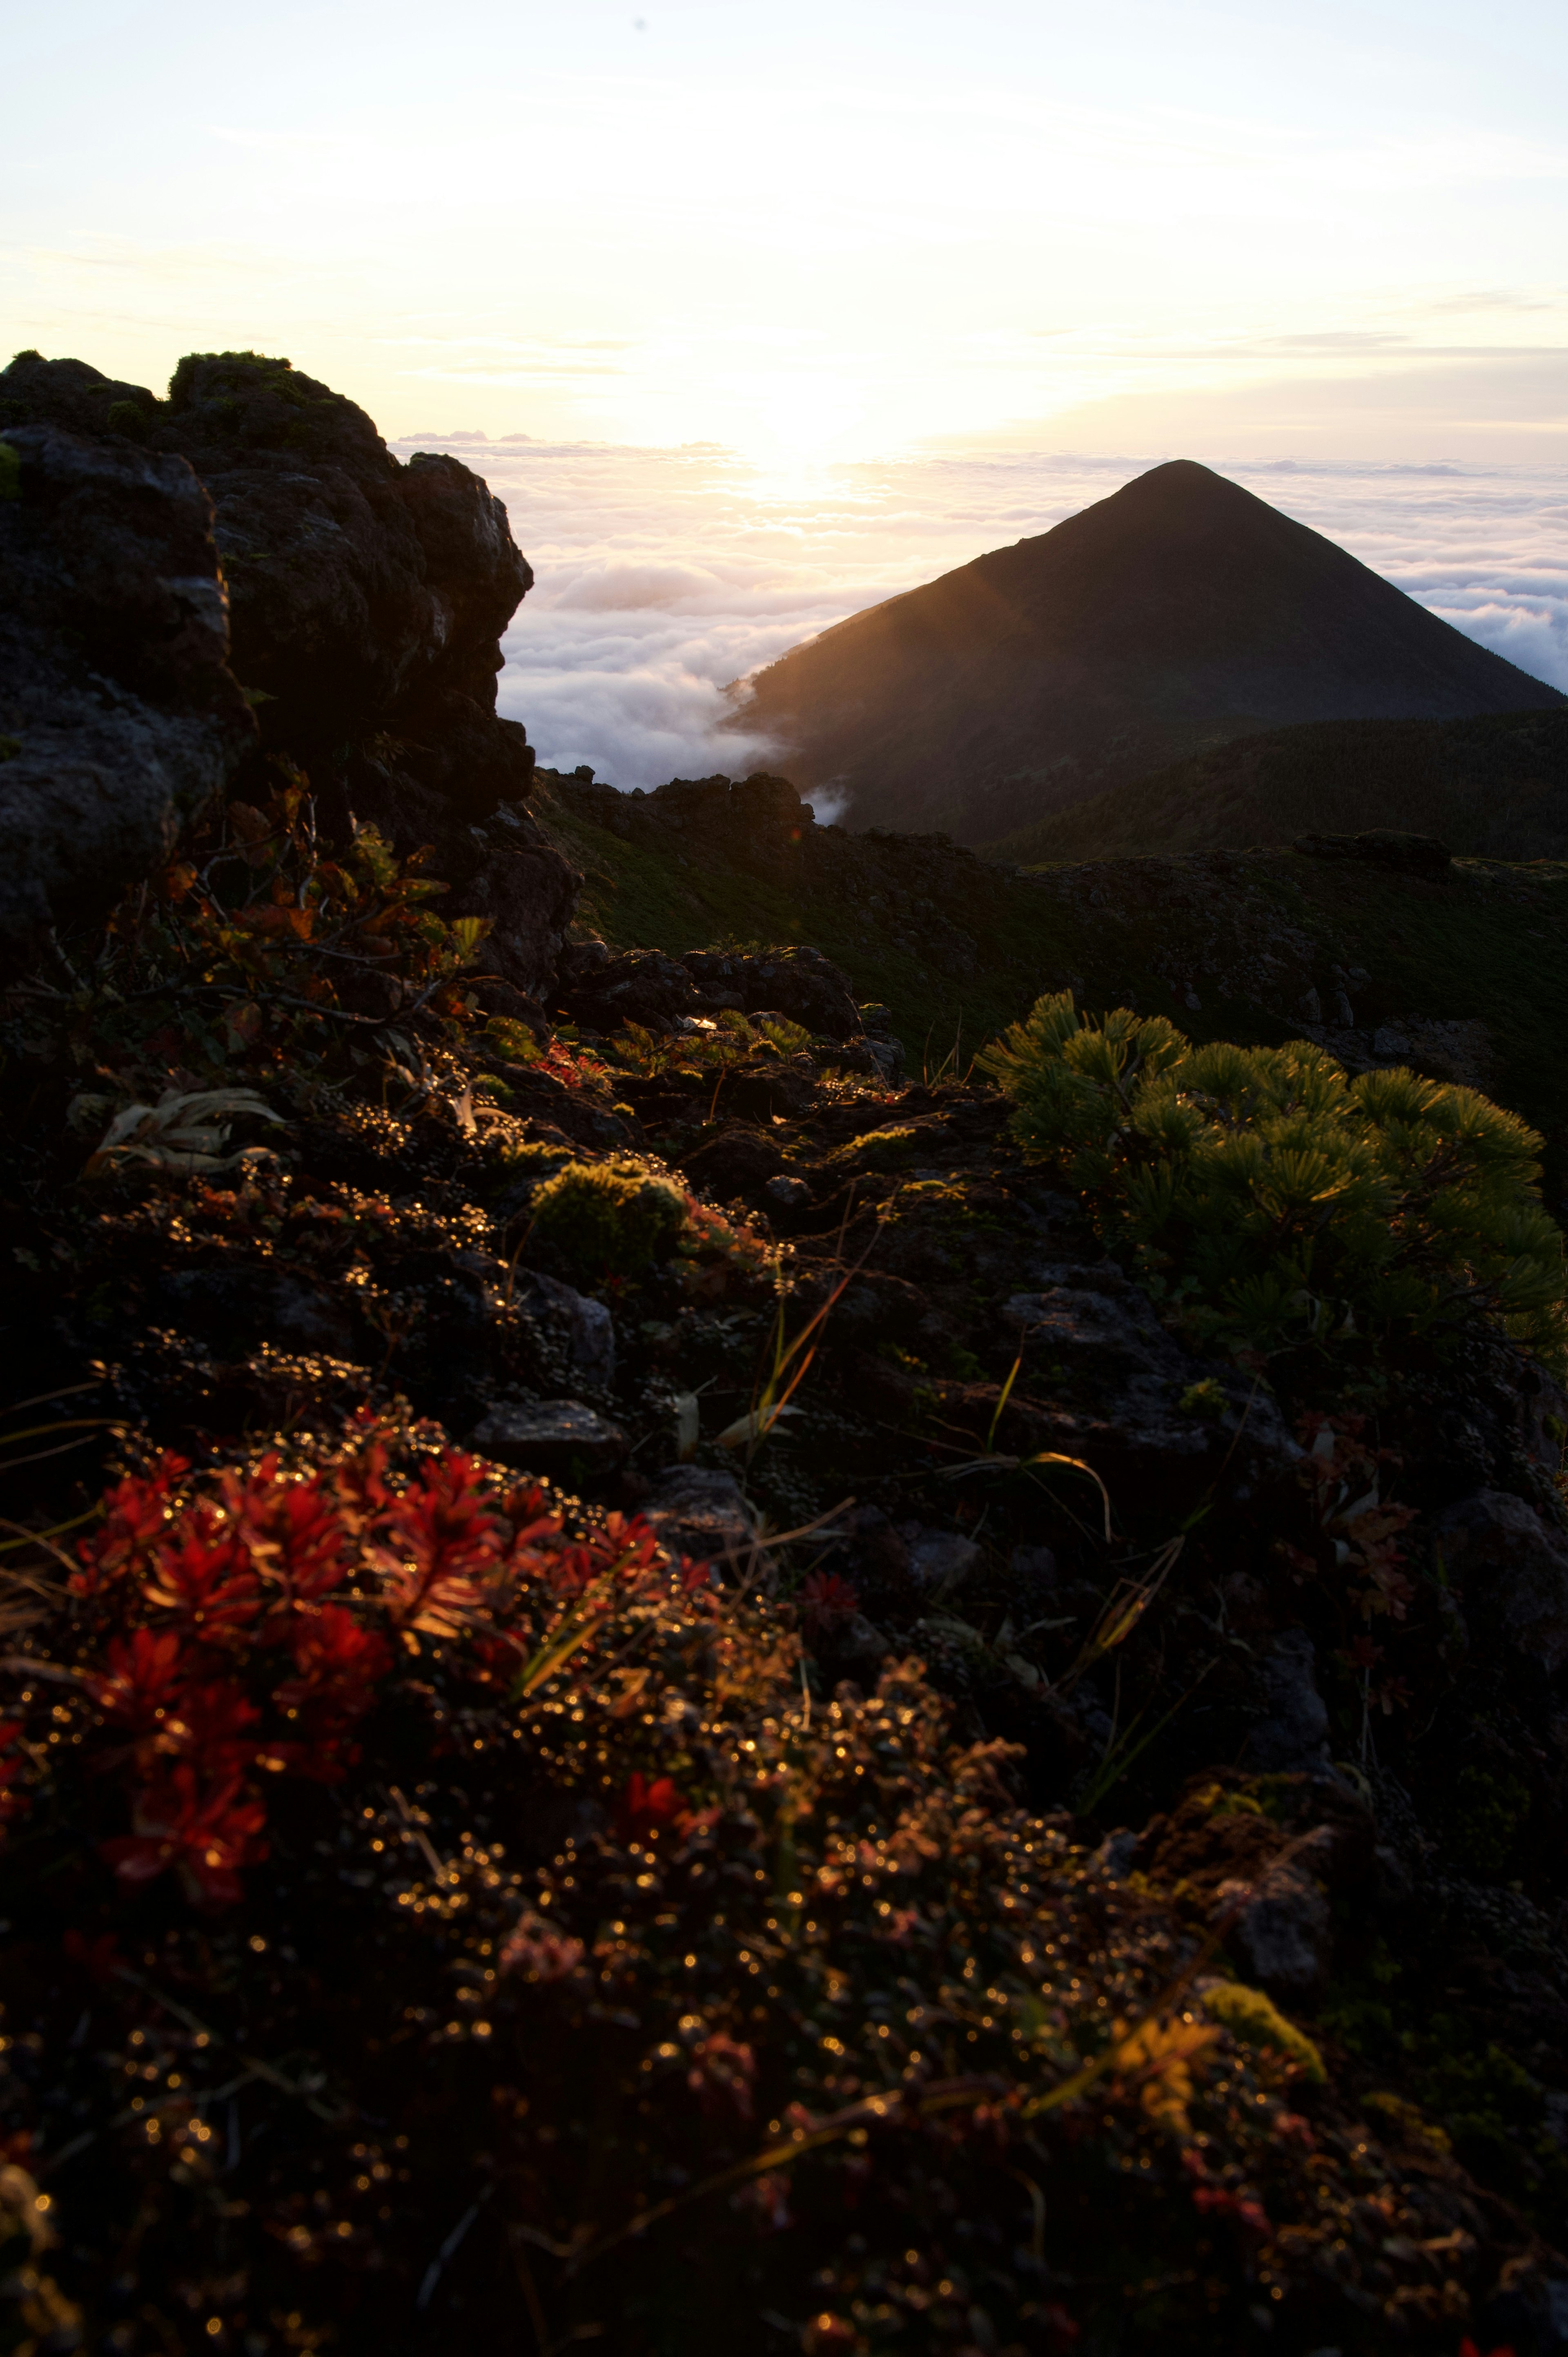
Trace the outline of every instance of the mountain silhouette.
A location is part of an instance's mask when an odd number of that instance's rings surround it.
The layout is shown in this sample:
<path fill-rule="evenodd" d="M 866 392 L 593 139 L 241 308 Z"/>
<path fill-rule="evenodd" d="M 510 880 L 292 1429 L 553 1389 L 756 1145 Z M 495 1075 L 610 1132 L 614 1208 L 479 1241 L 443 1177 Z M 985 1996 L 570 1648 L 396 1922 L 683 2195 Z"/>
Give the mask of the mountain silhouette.
<path fill-rule="evenodd" d="M 967 843 L 993 840 L 1053 812 L 1239 736 L 1308 721 L 1387 717 L 1442 719 L 1562 705 L 1568 699 L 1440 619 L 1328 540 L 1200 464 L 1181 459 L 1158 466 L 1044 534 L 1020 541 L 850 619 L 788 652 L 752 681 L 735 722 L 773 735 L 780 760 L 803 790 L 841 793 L 847 824 L 945 829 Z"/>

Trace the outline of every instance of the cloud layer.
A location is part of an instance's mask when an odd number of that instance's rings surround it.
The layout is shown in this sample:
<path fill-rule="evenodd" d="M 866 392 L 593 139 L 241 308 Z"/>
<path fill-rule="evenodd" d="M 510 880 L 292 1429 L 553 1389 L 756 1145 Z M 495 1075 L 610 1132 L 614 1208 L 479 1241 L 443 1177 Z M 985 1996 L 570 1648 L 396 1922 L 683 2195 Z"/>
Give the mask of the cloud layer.
<path fill-rule="evenodd" d="M 568 770 L 585 762 L 623 790 L 722 770 L 735 775 L 779 756 L 764 739 L 727 730 L 725 686 L 847 615 L 962 564 L 985 550 L 1044 531 L 1159 460 L 1020 452 L 961 454 L 834 466 L 789 479 L 771 477 L 712 446 L 660 450 L 425 434 L 395 447 L 453 449 L 501 495 L 538 579 L 506 636 L 500 708 L 524 722 L 545 763 Z M 1568 687 L 1568 469 L 1229 460 L 1220 453 L 1208 463 L 1341 544 L 1447 620 L 1540 678 Z"/>

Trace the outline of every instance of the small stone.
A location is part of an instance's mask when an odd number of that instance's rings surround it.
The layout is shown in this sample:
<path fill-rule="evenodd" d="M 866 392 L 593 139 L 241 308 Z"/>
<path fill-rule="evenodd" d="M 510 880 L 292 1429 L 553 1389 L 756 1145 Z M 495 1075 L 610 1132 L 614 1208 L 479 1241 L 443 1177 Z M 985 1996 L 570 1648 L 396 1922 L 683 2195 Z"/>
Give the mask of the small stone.
<path fill-rule="evenodd" d="M 1262 1679 L 1270 1707 L 1268 1716 L 1254 1725 L 1244 1750 L 1246 1765 L 1268 1772 L 1317 1770 L 1328 1765 L 1328 1713 L 1315 1684 L 1315 1648 L 1306 1631 L 1298 1627 L 1283 1631 L 1262 1666 Z"/>
<path fill-rule="evenodd" d="M 701 1562 L 727 1557 L 725 1567 L 733 1577 L 744 1576 L 756 1539 L 756 1523 L 735 1476 L 722 1469 L 680 1465 L 662 1473 L 641 1512 L 669 1553 Z"/>
<path fill-rule="evenodd" d="M 628 1442 L 621 1429 L 578 1401 L 564 1400 L 528 1405 L 493 1407 L 474 1431 L 470 1445 L 480 1453 L 546 1479 L 575 1479 L 579 1471 L 595 1475 L 614 1467 L 627 1452 Z"/>
<path fill-rule="evenodd" d="M 613 1378 L 616 1362 L 616 1342 L 613 1318 L 607 1305 L 542 1272 L 528 1272 L 519 1287 L 518 1299 L 526 1312 L 559 1322 L 564 1327 L 574 1372 L 585 1381 L 596 1385 L 607 1385 Z"/>
<path fill-rule="evenodd" d="M 1289 1861 L 1271 1866 L 1256 1886 L 1254 1894 L 1242 1910 L 1235 1934 L 1254 1981 L 1280 2002 L 1300 2004 L 1316 1996 L 1327 1978 L 1332 1952 L 1332 1920 L 1328 1899 L 1310 1869 L 1310 1854 L 1316 1846 L 1328 1847 L 1332 1837 L 1320 1828 Z M 1235 1885 L 1221 1884 L 1217 1895 L 1222 1903 L 1239 1895 Z"/>
<path fill-rule="evenodd" d="M 811 1189 L 807 1183 L 799 1178 L 780 1174 L 767 1181 L 759 1191 L 765 1201 L 778 1210 L 790 1211 L 803 1208 L 811 1201 Z"/>
<path fill-rule="evenodd" d="M 955 1533 L 923 1532 L 908 1544 L 910 1571 L 921 1589 L 933 1600 L 943 1598 L 961 1585 L 982 1559 L 982 1549 L 974 1543 Z"/>

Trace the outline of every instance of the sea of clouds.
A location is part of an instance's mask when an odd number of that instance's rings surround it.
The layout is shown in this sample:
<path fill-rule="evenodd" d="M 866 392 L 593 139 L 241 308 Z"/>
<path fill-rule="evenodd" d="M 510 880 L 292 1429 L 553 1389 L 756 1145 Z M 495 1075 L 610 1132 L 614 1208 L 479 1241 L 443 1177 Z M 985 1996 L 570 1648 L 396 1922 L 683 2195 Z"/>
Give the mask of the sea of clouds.
<path fill-rule="evenodd" d="M 839 464 L 786 477 L 711 446 L 648 449 L 424 434 L 394 445 L 404 457 L 416 448 L 450 450 L 482 474 L 507 503 L 514 534 L 533 565 L 537 581 L 505 637 L 499 708 L 524 722 L 544 764 L 567 770 L 585 763 L 623 790 L 722 770 L 736 776 L 768 759 L 776 748 L 723 726 L 732 708 L 725 688 L 831 623 L 994 548 L 1047 529 L 1157 461 L 1025 453 L 930 457 Z M 1232 460 L 1208 463 L 1345 547 L 1435 612 L 1536 676 L 1568 689 L 1568 468 Z"/>

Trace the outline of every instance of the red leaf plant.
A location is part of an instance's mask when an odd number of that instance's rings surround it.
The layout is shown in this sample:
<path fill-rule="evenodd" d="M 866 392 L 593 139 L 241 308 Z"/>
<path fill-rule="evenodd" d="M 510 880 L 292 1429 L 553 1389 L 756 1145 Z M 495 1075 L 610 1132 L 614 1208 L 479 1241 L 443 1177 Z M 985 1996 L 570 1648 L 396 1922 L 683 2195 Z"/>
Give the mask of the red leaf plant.
<path fill-rule="evenodd" d="M 803 1581 L 799 1594 L 807 1634 L 817 1641 L 831 1635 L 857 1613 L 861 1600 L 857 1589 L 841 1576 L 834 1573 L 811 1572 Z"/>
<path fill-rule="evenodd" d="M 209 1909 L 236 1901 L 243 1868 L 267 1856 L 268 1778 L 338 1783 L 360 1756 L 355 1732 L 413 1656 L 451 1649 L 470 1679 L 512 1686 L 540 1642 L 593 1627 L 650 1583 L 680 1583 L 649 1527 L 612 1515 L 585 1537 L 571 1538 L 538 1488 L 497 1489 L 492 1469 L 458 1450 L 426 1456 L 405 1480 L 392 1474 L 386 1437 L 364 1425 L 337 1457 L 299 1476 L 272 1453 L 247 1470 L 193 1483 L 188 1461 L 171 1455 L 110 1491 L 100 1528 L 81 1544 L 70 1590 L 78 1628 L 77 1682 L 99 1717 L 87 1760 L 104 1771 L 130 1770 L 130 1832 L 101 1842 L 99 1850 L 124 1887 L 137 1888 L 174 1869 L 195 1901 Z M 683 1821 L 684 1802 L 669 1778 L 634 1777 L 618 1814 L 645 1835 Z M 0 1727 L 0 1826 L 28 1805 L 20 1790 L 31 1769 L 20 1721 Z"/>

